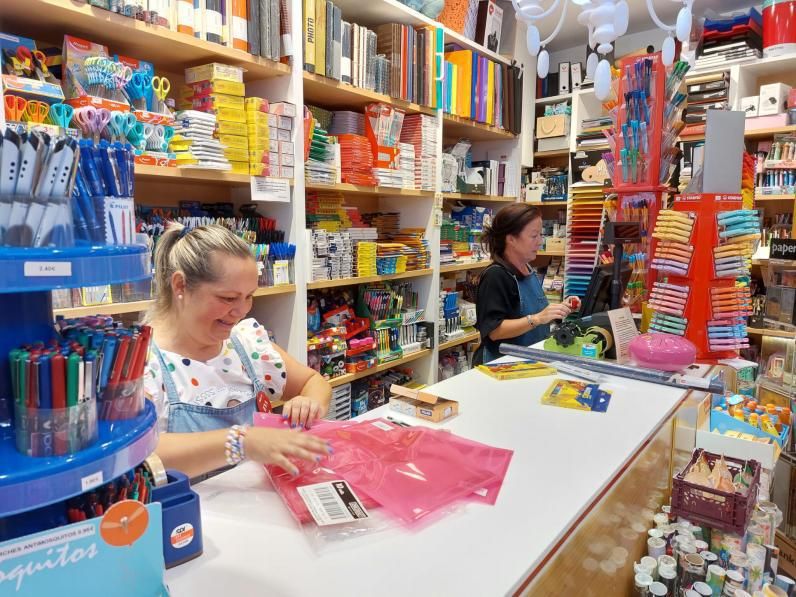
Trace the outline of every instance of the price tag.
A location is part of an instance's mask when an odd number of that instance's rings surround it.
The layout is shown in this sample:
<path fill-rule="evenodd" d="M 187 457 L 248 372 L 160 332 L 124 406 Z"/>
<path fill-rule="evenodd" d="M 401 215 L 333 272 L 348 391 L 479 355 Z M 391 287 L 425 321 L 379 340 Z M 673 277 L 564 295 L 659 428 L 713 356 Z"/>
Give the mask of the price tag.
<path fill-rule="evenodd" d="M 283 178 L 263 177 L 252 176 L 250 180 L 251 190 L 251 200 L 265 202 L 279 202 L 290 203 L 290 188 L 289 181 Z"/>
<path fill-rule="evenodd" d="M 24 277 L 60 277 L 72 275 L 72 266 L 71 262 L 65 261 L 26 261 L 24 264 Z"/>
<path fill-rule="evenodd" d="M 81 487 L 83 492 L 88 491 L 102 484 L 103 482 L 103 475 L 102 471 L 97 471 L 97 472 L 87 476 L 81 478 Z"/>
<path fill-rule="evenodd" d="M 434 205 L 435 209 L 440 209 L 440 211 L 443 207 L 443 194 L 440 192 L 435 192 L 434 197 Z"/>

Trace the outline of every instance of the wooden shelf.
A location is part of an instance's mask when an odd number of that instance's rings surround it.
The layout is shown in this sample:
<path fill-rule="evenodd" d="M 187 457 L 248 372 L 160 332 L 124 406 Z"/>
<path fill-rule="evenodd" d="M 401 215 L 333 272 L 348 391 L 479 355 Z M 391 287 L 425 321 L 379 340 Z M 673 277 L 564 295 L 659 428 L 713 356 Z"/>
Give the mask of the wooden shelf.
<path fill-rule="evenodd" d="M 746 140 L 764 139 L 772 137 L 777 134 L 796 133 L 796 125 L 791 125 L 782 127 L 752 130 L 745 131 L 744 135 Z"/>
<path fill-rule="evenodd" d="M 390 104 L 403 110 L 407 113 L 421 113 L 435 115 L 435 109 L 420 105 L 369 90 L 357 87 L 322 76 L 304 71 L 302 75 L 305 103 L 319 106 L 329 109 L 361 110 L 373 102 L 381 102 Z"/>
<path fill-rule="evenodd" d="M 291 74 L 289 66 L 217 44 L 197 39 L 192 36 L 149 24 L 83 3 L 66 0 L 1 0 L 0 5 L 0 20 L 3 24 L 3 30 L 62 45 L 64 33 L 109 46 L 110 54 L 118 53 L 152 62 L 159 74 L 166 73 L 183 74 L 184 68 L 213 62 L 217 62 L 245 67 L 244 77 L 247 81 Z"/>
<path fill-rule="evenodd" d="M 444 274 L 447 273 L 452 273 L 471 270 L 482 269 L 488 266 L 492 262 L 488 260 L 477 262 L 463 263 L 440 265 L 440 273 Z"/>
<path fill-rule="evenodd" d="M 306 285 L 309 290 L 316 289 L 330 288 L 363 284 L 385 281 L 428 276 L 433 273 L 433 268 L 421 269 L 423 270 L 408 271 L 403 273 L 384 275 L 368 276 L 330 280 L 311 281 Z"/>
<path fill-rule="evenodd" d="M 535 104 L 541 106 L 559 103 L 572 100 L 572 94 L 562 94 L 548 97 L 540 98 L 535 98 Z"/>
<path fill-rule="evenodd" d="M 153 304 L 153 300 L 144 300 L 122 303 L 116 303 L 92 306 L 55 309 L 53 311 L 54 315 L 62 315 L 67 318 L 80 317 L 95 315 L 113 315 L 146 311 Z M 254 293 L 254 297 L 268 296 L 295 293 L 296 286 L 292 284 L 272 287 L 266 287 L 260 288 Z"/>
<path fill-rule="evenodd" d="M 462 193 L 443 193 L 443 199 L 448 200 L 467 200 L 487 202 L 503 202 L 512 203 L 517 201 L 517 197 L 513 196 L 499 196 Z"/>
<path fill-rule="evenodd" d="M 378 365 L 369 369 L 356 373 L 343 375 L 329 380 L 330 386 L 336 387 L 396 367 L 411 362 L 429 355 L 432 353 L 432 349 L 424 349 L 405 356 L 400 359 L 386 363 Z"/>
<path fill-rule="evenodd" d="M 533 155 L 534 159 L 541 158 L 556 157 L 560 157 L 569 156 L 570 152 L 568 147 L 564 149 L 543 151 L 536 151 Z"/>
<path fill-rule="evenodd" d="M 564 257 L 566 254 L 564 250 L 546 251 L 542 250 L 537 252 L 537 256 L 557 256 Z"/>
<path fill-rule="evenodd" d="M 760 201 L 796 201 L 796 194 L 792 194 L 788 195 L 784 194 L 776 194 L 772 195 L 755 195 L 754 200 L 759 202 Z"/>
<path fill-rule="evenodd" d="M 464 344 L 474 341 L 480 341 L 480 333 L 477 331 L 473 331 L 475 332 L 466 333 L 462 336 L 439 344 L 438 349 L 440 351 L 455 347 Z"/>
<path fill-rule="evenodd" d="M 222 171 L 202 169 L 167 167 L 136 164 L 135 169 L 136 179 L 178 184 L 193 183 L 205 185 L 234 186 L 249 187 L 251 178 L 249 175 L 237 174 Z"/>
<path fill-rule="evenodd" d="M 443 114 L 443 139 L 454 138 L 466 138 L 472 141 L 507 140 L 511 140 L 517 138 L 514 134 L 508 131 L 489 125 L 477 122 L 450 114 Z"/>
<path fill-rule="evenodd" d="M 748 335 L 763 336 L 792 339 L 796 337 L 796 332 L 786 331 L 787 330 L 765 329 L 748 327 L 747 330 Z"/>
<path fill-rule="evenodd" d="M 563 199 L 559 201 L 545 201 L 535 202 L 527 201 L 526 204 L 539 207 L 552 206 L 565 206 L 569 203 Z"/>
<path fill-rule="evenodd" d="M 404 189 L 396 187 L 373 187 L 343 183 L 329 185 L 307 183 L 305 189 L 319 192 L 328 191 L 336 191 L 348 194 L 355 194 L 371 196 L 395 196 L 421 198 L 433 198 L 435 192 L 412 189 Z"/>

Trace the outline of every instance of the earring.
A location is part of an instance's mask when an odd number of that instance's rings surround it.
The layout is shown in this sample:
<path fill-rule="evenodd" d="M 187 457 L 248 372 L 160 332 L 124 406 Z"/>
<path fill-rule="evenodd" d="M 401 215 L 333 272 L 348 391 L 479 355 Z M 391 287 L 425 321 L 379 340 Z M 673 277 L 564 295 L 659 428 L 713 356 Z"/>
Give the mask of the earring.
<path fill-rule="evenodd" d="M 177 295 L 177 298 L 180 300 L 184 299 L 183 298 L 183 296 L 184 295 L 181 294 Z"/>

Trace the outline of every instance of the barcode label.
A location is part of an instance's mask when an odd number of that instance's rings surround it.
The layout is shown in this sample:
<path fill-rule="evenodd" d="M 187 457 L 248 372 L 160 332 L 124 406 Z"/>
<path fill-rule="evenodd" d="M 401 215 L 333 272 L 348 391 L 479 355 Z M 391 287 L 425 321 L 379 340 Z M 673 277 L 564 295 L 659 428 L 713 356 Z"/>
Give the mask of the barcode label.
<path fill-rule="evenodd" d="M 340 480 L 299 487 L 298 492 L 316 523 L 320 526 L 325 526 L 350 522 L 369 517 L 367 512 L 350 487 L 345 481 Z"/>

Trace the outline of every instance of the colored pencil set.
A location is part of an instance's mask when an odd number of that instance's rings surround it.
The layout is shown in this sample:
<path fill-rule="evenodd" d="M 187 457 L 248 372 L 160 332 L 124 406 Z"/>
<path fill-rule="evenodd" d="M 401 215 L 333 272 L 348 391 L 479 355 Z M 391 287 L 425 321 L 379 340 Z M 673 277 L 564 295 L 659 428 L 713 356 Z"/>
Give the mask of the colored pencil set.
<path fill-rule="evenodd" d="M 97 438 L 97 412 L 102 420 L 128 419 L 139 415 L 144 403 L 142 381 L 151 335 L 151 328 L 144 326 L 123 327 L 108 317 L 92 317 L 72 320 L 60 319 L 56 325 L 61 337 L 25 345 L 11 351 L 9 357 L 15 410 L 18 450 L 32 456 L 62 455 L 82 450 Z"/>

